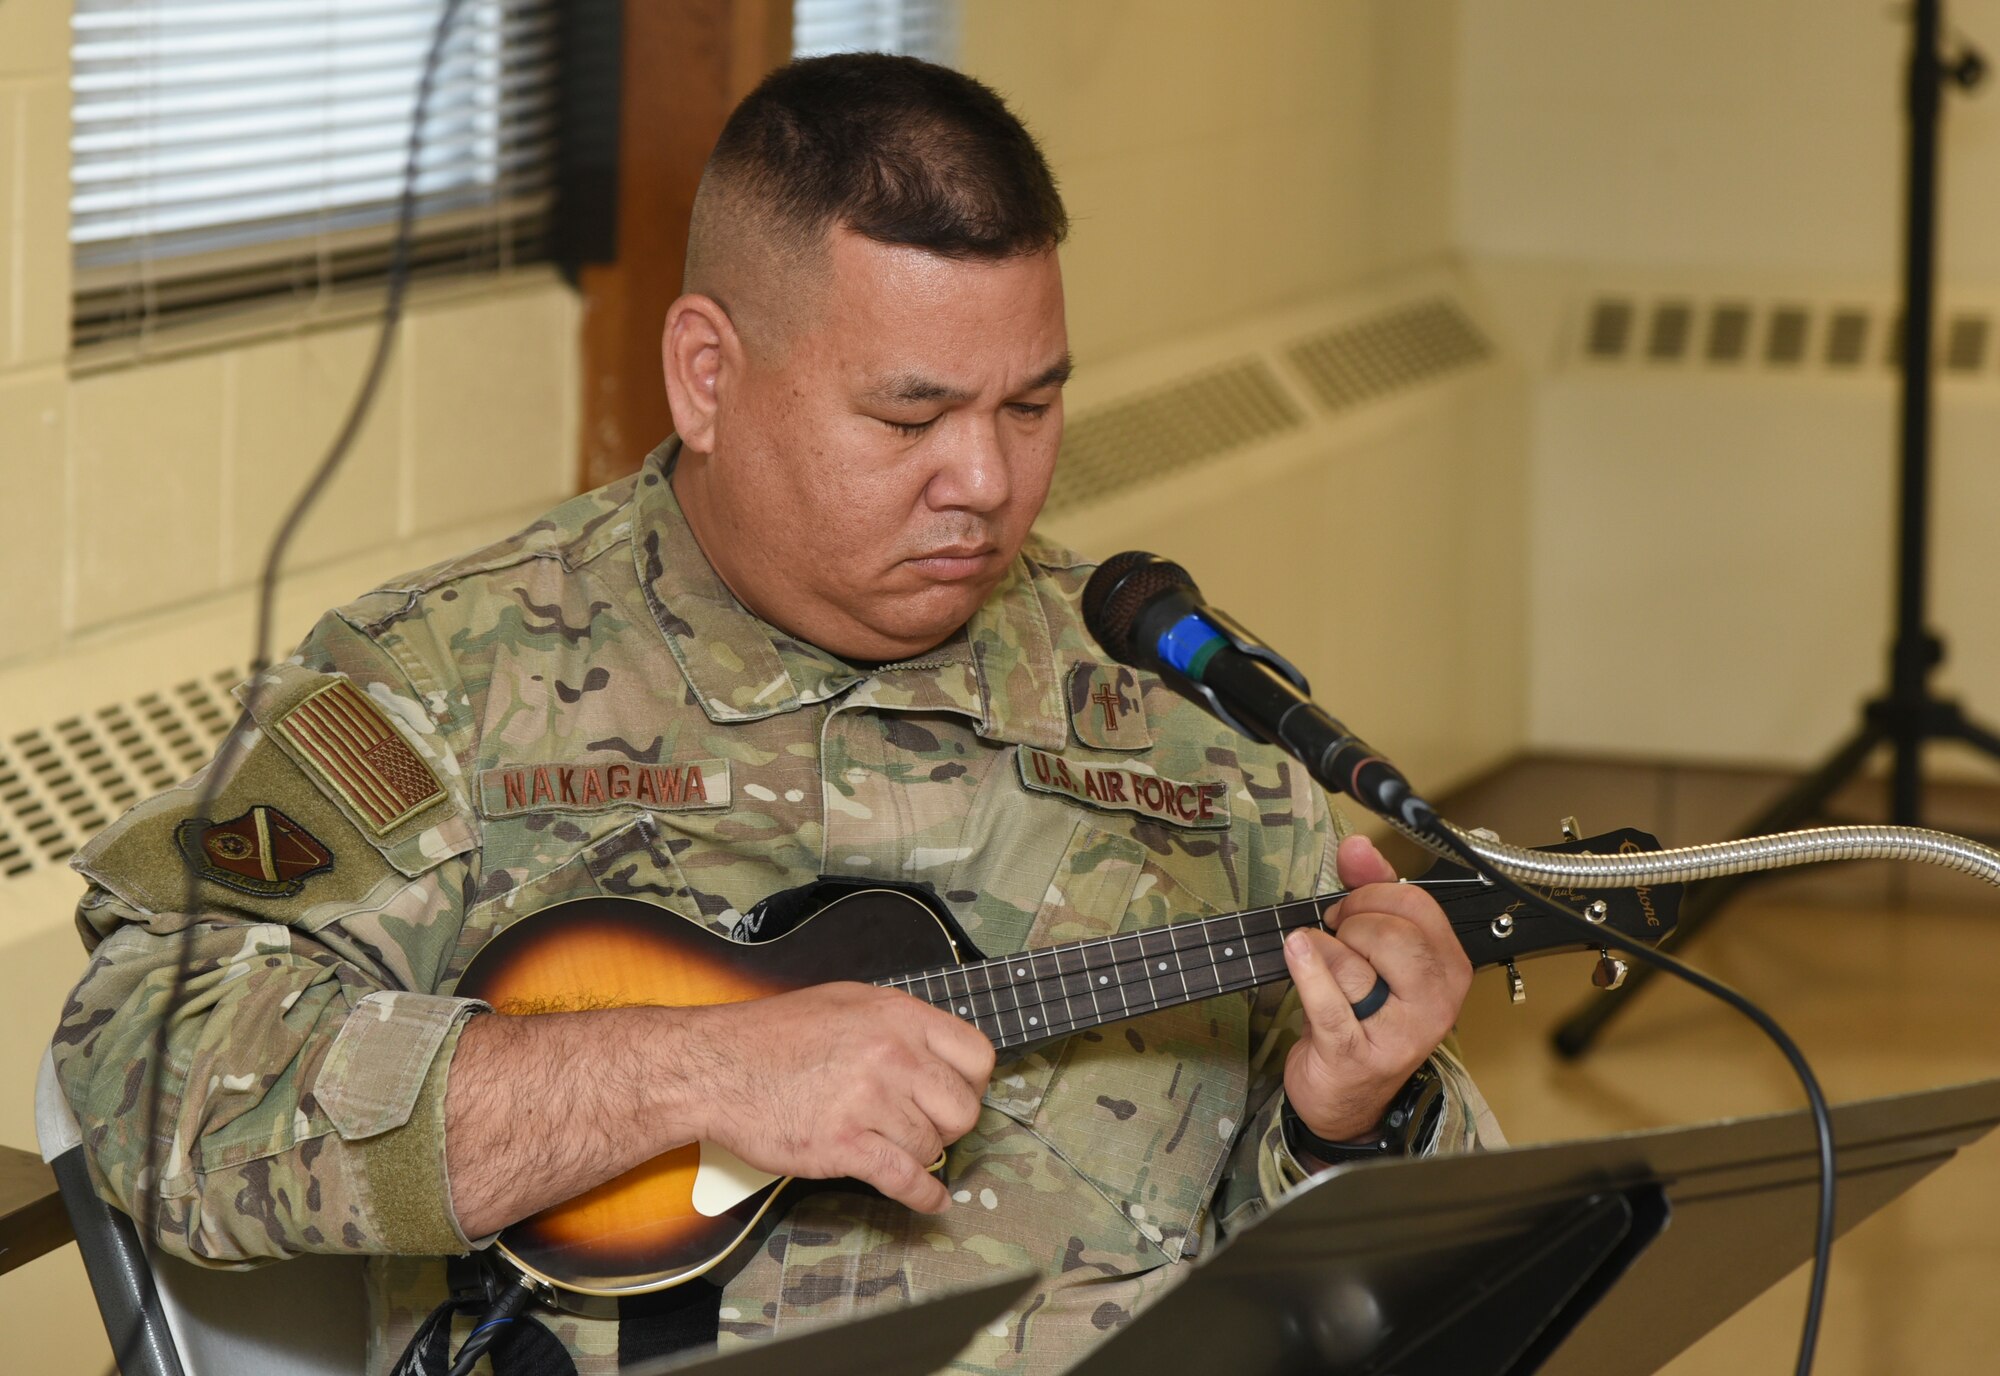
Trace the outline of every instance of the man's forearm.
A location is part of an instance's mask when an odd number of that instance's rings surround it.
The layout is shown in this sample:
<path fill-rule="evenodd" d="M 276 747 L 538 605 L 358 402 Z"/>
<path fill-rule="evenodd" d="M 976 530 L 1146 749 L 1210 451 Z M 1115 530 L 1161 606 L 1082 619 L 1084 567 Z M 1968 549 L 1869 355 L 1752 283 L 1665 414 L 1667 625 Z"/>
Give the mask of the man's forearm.
<path fill-rule="evenodd" d="M 445 1102 L 446 1162 L 455 1214 L 467 1237 L 478 1238 L 580 1193 L 700 1134 L 704 1051 L 690 1027 L 703 1011 L 647 1007 L 528 1016 L 480 1015 L 466 1023 L 451 1063 Z"/>

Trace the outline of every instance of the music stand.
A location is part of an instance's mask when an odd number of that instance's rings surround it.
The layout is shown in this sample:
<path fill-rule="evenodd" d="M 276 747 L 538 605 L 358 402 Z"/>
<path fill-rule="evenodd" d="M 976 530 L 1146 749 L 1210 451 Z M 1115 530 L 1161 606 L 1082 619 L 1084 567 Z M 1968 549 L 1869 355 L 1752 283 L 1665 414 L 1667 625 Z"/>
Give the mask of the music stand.
<path fill-rule="evenodd" d="M 624 1369 L 624 1376 L 798 1376 L 931 1376 L 949 1363 L 983 1326 L 993 1321 L 1025 1293 L 1037 1278 L 1024 1272 L 990 1284 L 841 1323 L 827 1323 L 717 1357 L 699 1358 L 680 1353 Z"/>
<path fill-rule="evenodd" d="M 1112 1376 L 1166 1370 L 1227 1370 L 1234 1376 L 1528 1376 L 1642 1376 L 1657 1369 L 1811 1256 L 1818 1161 L 1810 1119 L 1797 1113 L 1460 1156 L 1353 1166 L 1328 1172 L 1244 1231 L 1077 1367 L 1072 1376 Z M 1838 1229 L 1843 1233 L 2000 1122 L 2000 1079 L 1853 1104 L 1833 1110 L 1840 1178 Z"/>

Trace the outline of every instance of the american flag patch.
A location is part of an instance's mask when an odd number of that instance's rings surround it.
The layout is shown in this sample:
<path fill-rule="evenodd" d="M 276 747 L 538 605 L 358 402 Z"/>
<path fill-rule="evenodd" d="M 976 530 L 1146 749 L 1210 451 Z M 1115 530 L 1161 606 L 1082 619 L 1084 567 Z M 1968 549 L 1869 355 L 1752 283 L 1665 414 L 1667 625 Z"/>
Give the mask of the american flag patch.
<path fill-rule="evenodd" d="M 379 708 L 348 680 L 338 679 L 318 690 L 279 719 L 275 728 L 368 824 L 378 836 L 446 796 L 432 770 L 390 724 Z"/>

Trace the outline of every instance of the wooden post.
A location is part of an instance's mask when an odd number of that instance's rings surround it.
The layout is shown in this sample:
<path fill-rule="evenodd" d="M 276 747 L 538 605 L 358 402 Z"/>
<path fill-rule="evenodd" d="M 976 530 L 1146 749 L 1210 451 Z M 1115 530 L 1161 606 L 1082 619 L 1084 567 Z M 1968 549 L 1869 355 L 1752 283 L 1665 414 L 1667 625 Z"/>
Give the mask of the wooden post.
<path fill-rule="evenodd" d="M 661 371 L 660 338 L 666 308 L 679 293 L 684 267 L 687 226 L 702 169 L 729 113 L 762 76 L 791 56 L 792 0 L 624 0 L 617 261 L 583 268 L 582 383 L 579 490 L 587 490 L 632 472 L 672 427 Z"/>

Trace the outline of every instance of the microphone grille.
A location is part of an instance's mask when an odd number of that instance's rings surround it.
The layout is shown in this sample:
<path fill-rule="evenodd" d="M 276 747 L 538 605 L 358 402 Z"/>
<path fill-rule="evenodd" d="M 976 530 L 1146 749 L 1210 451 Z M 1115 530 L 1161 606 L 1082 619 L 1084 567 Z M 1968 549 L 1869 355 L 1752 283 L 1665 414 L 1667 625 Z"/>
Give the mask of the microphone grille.
<path fill-rule="evenodd" d="M 1150 659 L 1133 644 L 1133 632 L 1139 613 L 1162 592 L 1180 588 L 1199 594 L 1195 582 L 1182 566 L 1145 551 L 1126 551 L 1107 559 L 1088 580 L 1082 595 L 1084 619 L 1088 630 L 1113 657 L 1123 663 L 1147 665 Z"/>

